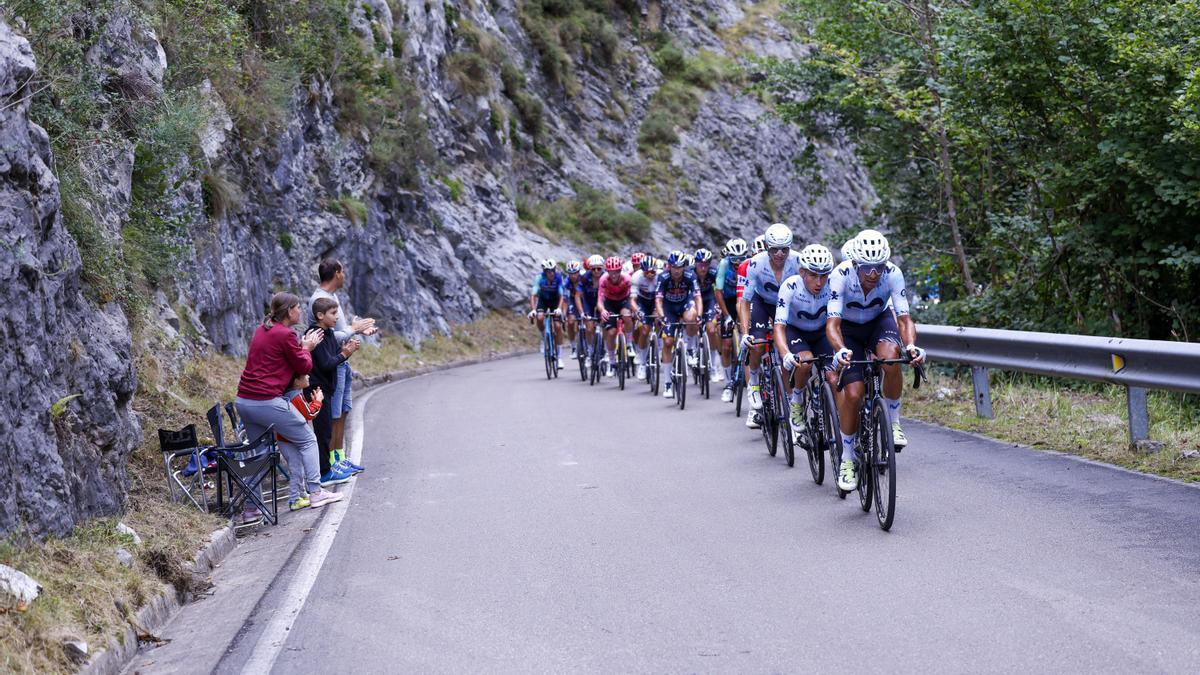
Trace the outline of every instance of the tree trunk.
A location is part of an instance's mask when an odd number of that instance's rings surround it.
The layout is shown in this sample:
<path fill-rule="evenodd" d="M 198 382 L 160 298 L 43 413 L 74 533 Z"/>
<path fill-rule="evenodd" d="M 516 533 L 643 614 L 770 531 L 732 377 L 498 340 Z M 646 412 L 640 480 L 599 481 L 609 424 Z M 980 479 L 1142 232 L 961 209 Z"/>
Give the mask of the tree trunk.
<path fill-rule="evenodd" d="M 954 252 L 960 266 L 964 285 L 968 294 L 973 296 L 976 292 L 976 288 L 962 241 L 958 219 L 957 206 L 954 191 L 954 170 L 950 158 L 950 142 L 946 128 L 940 96 L 935 87 L 930 89 L 934 98 L 937 114 L 934 133 L 938 147 L 938 161 L 941 178 L 940 184 L 946 211 L 946 220 L 951 233 Z M 909 6 L 909 10 L 917 15 L 921 31 L 920 42 L 928 78 L 935 82 L 939 80 L 938 56 L 935 51 L 933 24 L 933 16 L 927 0 L 921 0 L 919 7 Z"/>

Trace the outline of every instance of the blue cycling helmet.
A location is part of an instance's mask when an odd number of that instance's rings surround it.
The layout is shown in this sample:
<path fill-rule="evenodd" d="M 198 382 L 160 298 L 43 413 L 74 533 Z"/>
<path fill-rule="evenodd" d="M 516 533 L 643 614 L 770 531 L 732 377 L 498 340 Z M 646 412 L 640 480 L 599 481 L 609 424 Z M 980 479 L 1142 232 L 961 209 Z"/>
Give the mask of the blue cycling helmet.
<path fill-rule="evenodd" d="M 705 248 L 700 248 L 694 253 L 695 262 L 698 263 L 710 262 L 713 257 L 713 253 L 709 250 Z"/>
<path fill-rule="evenodd" d="M 653 258 L 649 256 L 644 256 L 640 261 L 639 266 L 642 271 L 651 271 L 653 268 Z"/>
<path fill-rule="evenodd" d="M 681 250 L 672 250 L 667 257 L 667 264 L 672 267 L 682 267 L 686 266 L 686 256 Z"/>

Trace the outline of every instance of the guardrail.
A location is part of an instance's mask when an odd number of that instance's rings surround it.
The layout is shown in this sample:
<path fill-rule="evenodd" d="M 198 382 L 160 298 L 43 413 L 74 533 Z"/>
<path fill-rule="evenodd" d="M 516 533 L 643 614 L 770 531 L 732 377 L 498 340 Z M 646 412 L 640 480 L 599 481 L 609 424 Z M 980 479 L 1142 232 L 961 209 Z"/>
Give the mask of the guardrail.
<path fill-rule="evenodd" d="M 1119 384 L 1126 387 L 1130 444 L 1136 446 L 1149 439 L 1149 419 L 1146 403 L 1146 391 L 1154 388 L 1200 394 L 1200 344 L 1188 343 L 934 325 L 918 326 L 919 342 L 931 359 L 971 365 L 977 415 L 992 419 L 988 370 L 998 369 Z"/>

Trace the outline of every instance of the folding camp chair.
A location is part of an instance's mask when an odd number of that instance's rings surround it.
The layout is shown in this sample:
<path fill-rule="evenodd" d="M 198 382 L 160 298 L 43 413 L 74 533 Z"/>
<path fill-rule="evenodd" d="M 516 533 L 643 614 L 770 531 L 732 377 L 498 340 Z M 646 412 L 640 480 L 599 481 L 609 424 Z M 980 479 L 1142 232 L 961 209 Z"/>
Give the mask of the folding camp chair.
<path fill-rule="evenodd" d="M 222 404 L 218 402 L 208 410 L 207 417 L 213 437 L 218 447 L 227 447 L 235 450 L 247 443 L 247 433 L 244 425 L 241 421 L 232 402 Z M 289 491 L 285 488 L 279 488 L 278 483 L 275 483 L 275 488 L 268 492 L 264 490 L 262 499 L 276 501 L 287 499 Z M 222 416 L 222 407 L 228 415 L 235 441 L 227 446 L 225 442 L 225 429 Z M 279 464 L 277 468 L 278 473 L 283 476 L 285 482 L 290 482 L 290 474 L 283 464 Z"/>
<path fill-rule="evenodd" d="M 207 498 L 204 491 L 204 474 L 207 463 L 206 454 L 212 447 L 199 444 L 194 424 L 190 424 L 177 431 L 159 429 L 158 434 L 163 455 L 171 501 L 178 502 L 185 498 L 202 511 L 208 511 Z M 186 463 L 179 463 L 186 458 Z"/>
<path fill-rule="evenodd" d="M 231 518 L 242 513 L 248 502 L 267 520 L 274 525 L 278 523 L 278 511 L 275 499 L 264 499 L 262 495 L 269 479 L 270 495 L 278 492 L 279 452 L 275 440 L 274 427 L 270 426 L 262 435 L 250 442 L 236 446 L 216 448 L 217 460 L 217 497 L 218 511 Z M 228 505 L 224 499 L 224 488 L 228 488 L 229 498 Z"/>

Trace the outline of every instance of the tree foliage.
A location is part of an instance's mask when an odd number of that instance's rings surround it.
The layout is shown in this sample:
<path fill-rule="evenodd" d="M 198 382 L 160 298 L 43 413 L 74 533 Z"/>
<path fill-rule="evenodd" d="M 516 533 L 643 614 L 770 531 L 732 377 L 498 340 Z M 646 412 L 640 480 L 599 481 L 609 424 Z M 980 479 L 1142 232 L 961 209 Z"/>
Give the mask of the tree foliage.
<path fill-rule="evenodd" d="M 780 114 L 817 134 L 848 133 L 857 144 L 882 199 L 875 220 L 891 228 L 913 276 L 941 289 L 943 317 L 956 323 L 1194 340 L 1200 335 L 1198 288 L 1200 277 L 1200 3 L 1123 0 L 791 0 L 790 9 L 808 30 L 797 38 L 815 45 L 807 59 L 765 63 L 766 77 L 759 86 L 776 101 Z M 956 259 L 953 227 L 961 231 L 963 259 Z M 939 159 L 939 140 L 948 150 L 944 162 Z"/>

